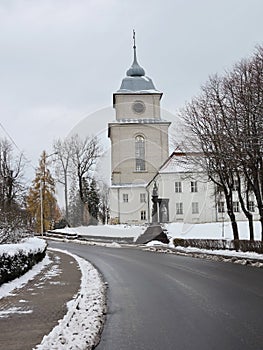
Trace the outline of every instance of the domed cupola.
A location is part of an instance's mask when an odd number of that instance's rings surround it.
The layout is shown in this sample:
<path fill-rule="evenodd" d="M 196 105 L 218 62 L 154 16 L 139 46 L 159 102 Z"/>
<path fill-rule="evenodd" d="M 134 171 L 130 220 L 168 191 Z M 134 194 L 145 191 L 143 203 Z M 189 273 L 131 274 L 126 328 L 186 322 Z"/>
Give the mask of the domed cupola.
<path fill-rule="evenodd" d="M 134 58 L 132 66 L 130 67 L 126 73 L 127 76 L 136 77 L 140 77 L 145 75 L 145 72 L 143 68 L 138 64 L 137 59 L 136 53 L 135 36 L 135 31 L 133 35 L 134 41 L 134 47 L 133 45 L 134 53 Z"/>
<path fill-rule="evenodd" d="M 134 43 L 133 47 L 134 53 L 134 57 L 132 65 L 126 72 L 126 76 L 122 81 L 120 89 L 119 88 L 118 93 L 131 93 L 145 92 L 158 93 L 152 81 L 149 77 L 145 76 L 145 72 L 144 70 L 139 64 L 137 60 L 136 50 L 135 35 L 135 31 L 133 31 L 133 37 Z"/>

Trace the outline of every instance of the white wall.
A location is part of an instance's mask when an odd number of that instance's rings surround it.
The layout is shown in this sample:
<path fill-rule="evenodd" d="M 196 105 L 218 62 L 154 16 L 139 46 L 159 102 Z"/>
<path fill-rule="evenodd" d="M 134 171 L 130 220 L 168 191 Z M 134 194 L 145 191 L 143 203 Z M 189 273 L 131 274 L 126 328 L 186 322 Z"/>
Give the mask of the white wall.
<path fill-rule="evenodd" d="M 161 173 L 155 178 L 158 188 L 159 198 L 169 198 L 169 222 L 178 222 L 182 221 L 188 223 L 200 223 L 222 221 L 229 221 L 226 205 L 225 206 L 225 213 L 219 213 L 216 203 L 215 190 L 214 184 L 208 181 L 205 175 L 201 173 L 176 173 Z M 240 205 L 240 211 L 235 213 L 237 221 L 247 220 L 241 209 Z M 183 214 L 176 214 L 176 203 L 183 203 Z M 175 193 L 175 182 L 181 182 L 182 186 L 182 193 Z M 198 192 L 191 192 L 191 181 L 197 181 Z M 192 212 L 192 203 L 198 203 L 199 213 L 194 215 Z M 233 201 L 238 201 L 238 196 L 236 191 L 233 192 Z M 253 216 L 255 220 L 259 220 L 257 208 Z M 151 194 L 154 183 L 151 183 L 149 187 L 149 191 Z M 222 201 L 224 201 L 224 197 L 222 196 Z"/>
<path fill-rule="evenodd" d="M 110 188 L 110 217 L 113 222 L 118 223 L 139 224 L 143 224 L 147 222 L 148 213 L 147 194 L 145 186 L 139 187 L 134 187 L 130 186 L 126 187 L 124 186 L 120 187 L 114 186 Z M 140 194 L 145 194 L 146 202 L 141 202 Z M 128 195 L 128 202 L 124 202 L 123 198 L 123 194 Z M 145 218 L 143 221 L 141 218 L 141 211 L 145 211 Z"/>

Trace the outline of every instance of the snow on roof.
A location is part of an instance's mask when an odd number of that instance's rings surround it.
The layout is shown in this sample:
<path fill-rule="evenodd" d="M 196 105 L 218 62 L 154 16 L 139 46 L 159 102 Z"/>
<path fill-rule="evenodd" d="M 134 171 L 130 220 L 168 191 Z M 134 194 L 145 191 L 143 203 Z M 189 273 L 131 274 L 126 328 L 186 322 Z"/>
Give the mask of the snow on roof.
<path fill-rule="evenodd" d="M 128 183 L 124 184 L 113 184 L 113 185 L 109 187 L 111 188 L 145 188 L 147 187 L 147 183 Z"/>
<path fill-rule="evenodd" d="M 132 119 L 128 118 L 122 118 L 124 119 L 115 120 L 109 124 L 127 123 L 134 124 L 165 124 L 169 123 L 169 124 L 171 123 L 165 120 L 149 118 Z"/>
<path fill-rule="evenodd" d="M 158 93 L 158 91 L 156 90 L 151 78 L 144 76 L 126 76 L 122 81 L 120 89 L 119 88 L 118 93 L 128 91 L 134 93 L 134 92 L 143 91 L 147 93 Z"/>
<path fill-rule="evenodd" d="M 188 172 L 186 173 L 193 172 L 200 172 L 202 171 L 201 167 L 196 164 L 190 160 L 189 156 L 185 153 L 181 152 L 174 152 L 168 159 L 160 169 L 159 172 L 160 174 L 167 173 L 183 173 Z"/>
<path fill-rule="evenodd" d="M 151 118 L 147 118 L 135 119 L 124 118 L 119 120 L 121 121 L 119 122 L 126 123 L 144 123 L 142 124 L 157 123 L 159 124 L 166 121 L 158 119 Z"/>
<path fill-rule="evenodd" d="M 154 89 L 140 89 L 137 87 L 138 88 L 134 88 L 134 90 L 128 89 L 123 88 L 118 90 L 116 93 L 119 94 L 129 94 L 133 93 L 138 94 L 150 94 L 148 93 L 155 94 L 160 94 L 162 93 L 158 90 Z"/>

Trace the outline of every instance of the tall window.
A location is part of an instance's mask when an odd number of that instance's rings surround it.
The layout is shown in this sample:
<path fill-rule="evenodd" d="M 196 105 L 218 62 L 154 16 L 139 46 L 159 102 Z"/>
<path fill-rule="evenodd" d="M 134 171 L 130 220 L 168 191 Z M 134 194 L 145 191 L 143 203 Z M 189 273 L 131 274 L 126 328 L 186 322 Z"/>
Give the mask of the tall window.
<path fill-rule="evenodd" d="M 235 201 L 233 201 L 233 211 L 235 212 L 239 212 L 239 202 Z"/>
<path fill-rule="evenodd" d="M 220 213 L 224 213 L 225 212 L 224 203 L 225 202 L 218 202 L 218 212 Z"/>
<path fill-rule="evenodd" d="M 179 202 L 181 203 L 176 203 L 176 214 L 183 214 L 183 203 Z"/>
<path fill-rule="evenodd" d="M 123 202 L 128 202 L 128 194 L 123 194 Z"/>
<path fill-rule="evenodd" d="M 146 220 L 146 211 L 144 210 L 142 211 L 141 212 L 141 220 Z"/>
<path fill-rule="evenodd" d="M 182 191 L 182 183 L 180 182 L 175 182 L 175 192 L 177 193 L 181 193 Z"/>
<path fill-rule="evenodd" d="M 140 193 L 140 202 L 142 203 L 146 203 L 146 194 L 144 193 Z"/>
<path fill-rule="evenodd" d="M 198 214 L 199 212 L 199 207 L 198 202 L 192 202 L 192 214 Z"/>
<path fill-rule="evenodd" d="M 136 165 L 136 171 L 145 171 L 145 140 L 143 136 L 139 135 L 135 137 L 135 158 L 136 162 L 135 167 Z"/>
<path fill-rule="evenodd" d="M 248 204 L 248 210 L 251 212 L 255 212 L 255 205 L 254 201 L 249 201 Z"/>
<path fill-rule="evenodd" d="M 191 192 L 198 192 L 197 183 L 197 181 L 191 181 Z"/>
<path fill-rule="evenodd" d="M 233 182 L 233 190 L 236 191 L 238 190 L 239 184 L 238 179 L 234 179 Z"/>

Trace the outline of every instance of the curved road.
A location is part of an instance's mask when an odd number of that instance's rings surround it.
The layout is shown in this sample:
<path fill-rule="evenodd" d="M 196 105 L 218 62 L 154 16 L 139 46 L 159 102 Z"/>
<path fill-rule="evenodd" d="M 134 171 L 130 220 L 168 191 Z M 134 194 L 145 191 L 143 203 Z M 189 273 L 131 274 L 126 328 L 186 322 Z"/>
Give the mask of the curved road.
<path fill-rule="evenodd" d="M 101 341 L 96 349 L 101 350 L 207 350 L 263 350 L 263 270 L 258 268 L 171 255 L 146 252 L 133 248 L 110 248 L 51 242 L 50 246 L 68 250 L 90 261 L 100 270 L 109 285 L 108 292 L 108 314 Z"/>

